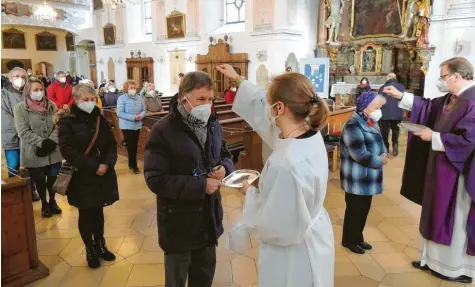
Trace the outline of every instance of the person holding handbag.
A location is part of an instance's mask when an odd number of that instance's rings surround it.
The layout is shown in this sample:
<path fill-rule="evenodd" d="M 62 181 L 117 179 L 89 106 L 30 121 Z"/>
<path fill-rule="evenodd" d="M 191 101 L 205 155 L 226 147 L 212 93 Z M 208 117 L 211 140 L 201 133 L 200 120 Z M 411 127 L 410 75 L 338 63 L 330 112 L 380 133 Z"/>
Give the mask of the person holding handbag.
<path fill-rule="evenodd" d="M 60 151 L 69 166 L 74 167 L 74 171 L 69 178 L 66 194 L 69 204 L 78 208 L 79 212 L 78 228 L 82 239 L 85 245 L 87 262 L 90 268 L 100 268 L 100 258 L 109 261 L 115 260 L 115 255 L 107 249 L 104 237 L 104 219 L 103 208 L 112 204 L 119 199 L 117 176 L 115 170 L 115 166 L 117 159 L 117 144 L 108 121 L 96 106 L 96 93 L 93 87 L 81 83 L 73 88 L 74 103 L 68 113 L 62 113 L 58 121 L 59 133 L 59 143 Z M 59 181 L 67 178 L 60 174 Z M 65 186 L 58 181 L 57 186 Z M 63 164 L 63 170 L 67 164 Z"/>
<path fill-rule="evenodd" d="M 43 217 L 50 217 L 54 214 L 61 214 L 62 212 L 55 200 L 55 194 L 52 188 L 61 165 L 62 158 L 57 146 L 58 137 L 56 128 L 53 122 L 53 116 L 57 110 L 56 105 L 45 97 L 43 84 L 40 80 L 34 79 L 30 79 L 23 91 L 24 101 L 17 104 L 14 109 L 14 123 L 20 139 L 20 164 L 27 169 L 31 178 L 35 184 L 42 203 L 41 213 Z M 49 193 L 49 203 L 46 197 L 46 189 Z"/>

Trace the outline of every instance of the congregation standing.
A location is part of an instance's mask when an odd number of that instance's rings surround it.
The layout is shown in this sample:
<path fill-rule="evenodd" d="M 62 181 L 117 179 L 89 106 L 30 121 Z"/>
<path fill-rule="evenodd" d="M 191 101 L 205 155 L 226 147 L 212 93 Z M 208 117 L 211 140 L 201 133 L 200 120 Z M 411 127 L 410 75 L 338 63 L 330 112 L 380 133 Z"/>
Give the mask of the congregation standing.
<path fill-rule="evenodd" d="M 405 91 L 392 72 L 378 94 L 372 91 L 368 79 L 362 78 L 357 88 L 356 111 L 343 128 L 340 140 L 341 159 L 340 180 L 346 203 L 342 245 L 358 255 L 374 248 L 362 237 L 373 197 L 384 193 L 383 168 L 390 158 L 399 154 L 399 126 L 404 110 L 410 111 L 410 121 L 427 127 L 409 134 L 401 191 L 402 195 L 422 206 L 420 229 L 423 242 L 421 259 L 412 263 L 415 268 L 425 270 L 444 280 L 468 284 L 475 275 L 475 101 L 474 66 L 464 58 L 456 57 L 442 63 L 437 87 L 445 96 L 431 100 L 421 98 Z M 68 202 L 79 209 L 78 228 L 86 249 L 88 267 L 99 268 L 102 260 L 113 261 L 116 256 L 108 250 L 104 236 L 104 208 L 119 200 L 119 189 L 115 167 L 117 160 L 117 146 L 110 123 L 101 113 L 101 107 L 115 107 L 127 149 L 130 170 L 138 175 L 137 149 L 143 117 L 162 111 L 161 99 L 153 84 L 146 82 L 140 92 L 134 80 L 126 80 L 121 94 L 113 81 L 100 83 L 105 93 L 97 93 L 93 83 L 68 72 L 58 71 L 50 81 L 19 68 L 13 68 L 2 91 L 2 145 L 11 176 L 22 166 L 28 170 L 32 181 L 32 194 L 41 200 L 43 218 L 61 213 L 52 187 L 64 161 L 76 168 L 67 191 Z M 290 70 L 274 78 L 266 91 L 241 78 L 230 65 L 220 65 L 218 70 L 233 81 L 225 98 L 272 150 L 257 186 L 246 184 L 240 190 L 245 196 L 240 226 L 249 229 L 259 241 L 259 287 L 302 286 L 333 287 L 334 283 L 334 241 L 331 221 L 323 205 L 327 189 L 328 161 L 321 131 L 327 123 L 330 112 L 307 78 Z M 179 90 L 170 103 L 170 112 L 152 128 L 145 147 L 144 176 L 149 189 L 157 195 L 157 215 L 159 243 L 165 254 L 166 287 L 211 286 L 216 268 L 216 245 L 223 232 L 223 211 L 220 192 L 222 179 L 234 171 L 232 157 L 223 138 L 223 131 L 213 111 L 213 81 L 205 72 L 179 74 Z"/>

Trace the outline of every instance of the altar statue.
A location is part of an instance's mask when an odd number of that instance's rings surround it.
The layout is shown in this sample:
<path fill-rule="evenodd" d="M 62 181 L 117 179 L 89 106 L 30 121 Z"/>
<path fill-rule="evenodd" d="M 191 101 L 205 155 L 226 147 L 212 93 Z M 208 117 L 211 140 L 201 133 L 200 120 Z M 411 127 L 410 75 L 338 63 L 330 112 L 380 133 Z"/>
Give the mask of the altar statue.
<path fill-rule="evenodd" d="M 407 0 L 406 13 L 403 32 L 401 35 L 401 38 L 404 38 L 408 36 L 409 28 L 413 26 L 414 20 L 414 16 L 416 15 L 415 4 L 418 0 Z M 415 29 L 414 28 L 412 35 L 408 38 L 413 38 L 415 33 Z"/>
<path fill-rule="evenodd" d="M 344 0 L 327 0 L 326 2 L 328 3 L 327 1 L 331 1 L 331 6 L 328 7 L 330 11 L 330 14 L 325 23 L 325 25 L 328 29 L 328 39 L 326 43 L 329 44 L 337 44 L 341 43 L 338 40 L 339 30 L 341 23 L 341 16 L 343 12 L 344 4 Z"/>
<path fill-rule="evenodd" d="M 414 32 L 415 37 L 417 37 L 416 47 L 426 47 L 429 43 L 428 35 L 429 31 L 430 4 L 430 0 L 418 0 L 416 3 L 417 19 L 415 23 Z"/>

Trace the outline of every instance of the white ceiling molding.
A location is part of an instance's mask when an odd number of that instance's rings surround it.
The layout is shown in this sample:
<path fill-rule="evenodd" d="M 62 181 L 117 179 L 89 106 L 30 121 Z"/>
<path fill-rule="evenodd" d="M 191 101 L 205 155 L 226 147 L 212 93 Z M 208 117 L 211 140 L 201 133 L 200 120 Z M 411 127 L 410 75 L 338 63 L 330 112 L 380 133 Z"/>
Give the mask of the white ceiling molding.
<path fill-rule="evenodd" d="M 77 34 L 78 30 L 77 28 L 84 20 L 80 18 L 75 18 L 78 20 L 59 20 L 52 22 L 44 22 L 39 20 L 35 17 L 25 17 L 27 16 L 19 17 L 11 15 L 2 15 L 1 20 L 2 25 L 20 25 L 42 27 L 46 27 L 60 29 L 68 31 Z"/>

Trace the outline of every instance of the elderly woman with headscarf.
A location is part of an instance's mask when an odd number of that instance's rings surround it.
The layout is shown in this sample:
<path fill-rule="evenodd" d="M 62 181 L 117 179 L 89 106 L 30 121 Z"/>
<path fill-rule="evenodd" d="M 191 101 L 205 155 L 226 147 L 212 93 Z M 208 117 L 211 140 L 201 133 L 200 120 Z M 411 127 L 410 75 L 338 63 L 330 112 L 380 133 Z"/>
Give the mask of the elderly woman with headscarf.
<path fill-rule="evenodd" d="M 341 187 L 346 193 L 345 198 L 346 204 L 346 208 L 344 220 L 342 245 L 357 254 L 364 254 L 366 250 L 372 249 L 371 245 L 365 242 L 363 236 L 363 231 L 370 208 L 373 195 L 381 194 L 383 190 L 383 167 L 388 161 L 388 155 L 377 122 L 382 117 L 381 109 L 385 102 L 385 98 L 373 92 L 363 92 L 357 100 L 356 112 L 347 122 L 343 129 L 340 143 L 341 153 L 341 168 L 340 173 L 341 183 Z"/>

